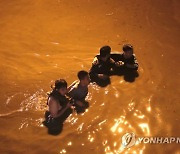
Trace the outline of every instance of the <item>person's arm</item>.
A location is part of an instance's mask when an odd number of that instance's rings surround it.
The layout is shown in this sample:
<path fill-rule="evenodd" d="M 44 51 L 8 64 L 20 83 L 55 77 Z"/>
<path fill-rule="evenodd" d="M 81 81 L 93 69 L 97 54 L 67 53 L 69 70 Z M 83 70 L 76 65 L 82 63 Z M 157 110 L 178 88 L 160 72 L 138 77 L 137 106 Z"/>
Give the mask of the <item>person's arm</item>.
<path fill-rule="evenodd" d="M 99 72 L 99 65 L 98 64 L 100 63 L 95 63 L 97 64 L 92 64 L 92 66 L 90 70 L 89 74 L 92 80 L 92 78 L 95 78 L 106 79 L 109 77 L 107 75 L 100 73 Z"/>
<path fill-rule="evenodd" d="M 96 55 L 95 58 L 93 60 L 92 65 L 97 65 L 98 63 L 98 59 Z"/>
<path fill-rule="evenodd" d="M 72 86 L 70 90 L 68 91 L 67 95 L 72 98 L 74 98 L 76 93 L 76 88 L 74 86 L 76 85 Z"/>
<path fill-rule="evenodd" d="M 137 60 L 135 56 L 133 56 L 132 62 L 127 64 L 126 63 L 126 67 L 134 70 L 138 70 L 139 65 Z"/>
<path fill-rule="evenodd" d="M 89 74 L 92 80 L 92 78 L 97 78 L 104 79 L 104 80 L 108 78 L 108 76 L 104 74 L 100 73 L 98 73 L 98 69 L 99 69 L 97 65 L 93 65 L 90 70 Z"/>
<path fill-rule="evenodd" d="M 65 108 L 59 111 L 55 118 L 58 117 L 59 117 L 64 114 L 65 111 L 70 107 L 72 106 L 70 105 L 72 105 L 69 101 Z"/>
<path fill-rule="evenodd" d="M 99 61 L 97 56 L 96 56 L 93 61 L 92 64 L 92 66 L 89 72 L 89 74 L 92 80 L 92 78 L 99 78 L 105 80 L 108 78 L 108 75 L 101 73 L 99 73 Z M 113 67 L 115 63 L 115 62 L 111 65 L 112 64 L 109 64 Z"/>
<path fill-rule="evenodd" d="M 64 109 L 61 108 L 63 107 L 59 105 L 59 104 L 54 98 L 50 97 L 48 101 L 50 115 L 54 118 L 60 117 L 71 105 L 69 101 L 68 103 Z"/>
<path fill-rule="evenodd" d="M 118 67 L 120 67 L 124 65 L 124 62 L 122 61 L 117 61 L 117 62 L 111 58 L 110 59 L 111 68 Z"/>
<path fill-rule="evenodd" d="M 98 77 L 98 64 L 92 64 L 92 66 L 89 72 L 89 74 L 91 78 Z"/>
<path fill-rule="evenodd" d="M 138 69 L 139 65 L 137 60 L 135 56 L 134 57 L 134 66 L 136 70 Z"/>
<path fill-rule="evenodd" d="M 73 86 L 79 82 L 77 79 L 76 81 L 74 81 L 67 89 L 68 94 L 69 93 Z"/>

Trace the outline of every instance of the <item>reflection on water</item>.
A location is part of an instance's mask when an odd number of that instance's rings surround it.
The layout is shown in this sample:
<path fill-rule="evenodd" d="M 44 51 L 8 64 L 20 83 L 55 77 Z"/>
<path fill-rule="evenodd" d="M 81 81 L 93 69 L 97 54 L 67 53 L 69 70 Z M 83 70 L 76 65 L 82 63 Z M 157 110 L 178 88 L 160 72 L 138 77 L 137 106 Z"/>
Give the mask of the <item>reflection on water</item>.
<path fill-rule="evenodd" d="M 22 101 L 20 105 L 21 105 L 22 110 L 27 111 L 31 110 L 36 111 L 45 111 L 45 110 L 47 106 L 45 102 L 47 101 L 47 96 L 46 91 L 45 93 L 43 89 L 41 89 L 35 93 L 34 94 L 23 101 Z"/>
<path fill-rule="evenodd" d="M 125 109 L 124 111 L 124 115 L 120 116 L 120 118 L 118 119 L 114 119 L 114 124 L 111 128 L 113 135 L 118 135 L 120 139 L 125 133 L 130 132 L 134 132 L 137 136 L 140 132 L 141 136 L 150 136 L 150 129 L 148 123 L 148 118 L 140 111 L 136 109 L 135 108 L 135 103 L 131 101 L 128 105 L 127 112 Z M 105 148 L 106 153 L 120 153 L 124 151 L 125 150 L 121 142 L 121 140 L 119 140 L 119 143 L 116 142 L 115 141 L 113 147 L 114 145 L 113 151 L 110 151 L 110 147 L 108 145 L 108 150 L 107 152 Z M 132 153 L 143 153 L 145 146 L 141 146 L 137 144 L 136 145 L 136 146 L 132 148 Z M 134 119 L 130 121 L 127 120 L 128 114 L 130 114 L 132 115 L 131 119 Z M 127 151 L 124 153 L 128 153 L 131 151 Z M 134 120 L 135 121 L 135 123 L 133 122 Z M 118 144 L 119 146 L 116 145 Z"/>
<path fill-rule="evenodd" d="M 121 139 L 124 134 L 128 132 L 133 132 L 138 136 L 179 136 L 179 129 L 178 125 L 180 116 L 178 112 L 179 104 L 179 68 L 179 9 L 180 4 L 178 0 L 169 1 L 157 0 L 136 1 L 132 0 L 115 0 L 109 1 L 97 0 L 72 1 L 58 0 L 37 0 L 16 0 L 12 1 L 0 1 L 0 15 L 1 19 L 0 24 L 0 94 L 1 101 L 0 106 L 0 122 L 2 125 L 0 129 L 0 153 L 71 153 L 113 153 L 178 153 L 179 151 L 177 144 L 165 145 L 158 145 L 138 144 L 128 149 L 123 148 Z M 104 88 L 101 88 L 95 84 L 89 85 L 89 93 L 87 99 L 91 106 L 84 113 L 79 115 L 72 113 L 65 122 L 62 133 L 57 136 L 52 136 L 47 133 L 47 129 L 41 124 L 44 119 L 44 113 L 47 108 L 46 104 L 47 92 L 50 91 L 50 87 L 57 78 L 65 78 L 69 84 L 77 79 L 76 74 L 80 69 L 89 70 L 94 56 L 102 45 L 110 45 L 114 51 L 120 51 L 123 43 L 130 43 L 134 45 L 136 55 L 140 64 L 139 73 L 140 76 L 132 83 L 127 82 L 120 76 L 115 76 L 111 77 L 111 84 Z"/>

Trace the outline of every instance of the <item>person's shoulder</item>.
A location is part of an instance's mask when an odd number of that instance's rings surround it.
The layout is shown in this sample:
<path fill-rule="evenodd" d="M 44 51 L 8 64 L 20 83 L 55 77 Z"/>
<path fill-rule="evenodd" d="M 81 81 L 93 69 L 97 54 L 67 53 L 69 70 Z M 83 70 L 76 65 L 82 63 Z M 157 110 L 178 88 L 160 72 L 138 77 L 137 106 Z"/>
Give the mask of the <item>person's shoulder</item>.
<path fill-rule="evenodd" d="M 77 82 L 78 84 L 78 80 L 76 80 L 72 83 L 71 84 L 68 88 L 68 92 Z"/>
<path fill-rule="evenodd" d="M 93 60 L 97 60 L 95 59 L 99 60 L 100 56 L 100 54 L 99 54 L 95 55 L 95 56 Z"/>
<path fill-rule="evenodd" d="M 71 88 L 70 91 L 78 89 L 79 85 L 79 81 L 77 80 Z"/>
<path fill-rule="evenodd" d="M 77 82 L 76 83 L 73 87 L 75 89 L 77 89 L 79 86 L 80 82 L 79 81 Z"/>
<path fill-rule="evenodd" d="M 100 56 L 100 54 L 98 54 L 94 57 L 99 58 Z"/>
<path fill-rule="evenodd" d="M 133 58 L 136 58 L 136 56 L 137 55 L 133 54 Z"/>
<path fill-rule="evenodd" d="M 99 64 L 100 63 L 99 59 L 99 55 L 96 55 L 93 60 L 92 65 L 95 66 Z"/>

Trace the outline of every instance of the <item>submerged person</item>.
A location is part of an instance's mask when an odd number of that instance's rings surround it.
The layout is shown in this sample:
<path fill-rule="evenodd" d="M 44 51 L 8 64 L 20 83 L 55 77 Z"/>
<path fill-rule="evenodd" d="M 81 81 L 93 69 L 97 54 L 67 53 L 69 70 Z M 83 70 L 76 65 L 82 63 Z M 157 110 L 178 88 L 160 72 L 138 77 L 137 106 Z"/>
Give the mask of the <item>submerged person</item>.
<path fill-rule="evenodd" d="M 89 73 L 90 75 L 91 80 L 92 82 L 96 82 L 97 84 L 101 86 L 105 86 L 109 84 L 110 84 L 110 79 L 109 77 L 113 68 L 119 66 L 119 62 L 115 62 L 111 57 L 111 48 L 108 46 L 103 46 L 100 50 L 100 54 L 95 56 L 94 60 L 93 61 L 92 66 Z"/>
<path fill-rule="evenodd" d="M 135 77 L 139 76 L 138 75 L 138 72 L 137 72 L 139 65 L 135 55 L 134 52 L 133 46 L 130 44 L 125 44 L 123 47 L 123 53 L 113 53 L 111 54 L 111 58 L 117 63 L 119 63 L 119 66 L 114 68 L 114 74 L 119 74 L 124 75 L 125 79 L 125 80 L 130 81 L 134 81 Z"/>
<path fill-rule="evenodd" d="M 70 87 L 68 89 L 69 93 L 68 91 L 68 96 L 70 96 L 74 101 L 74 105 L 77 112 L 77 113 L 81 113 L 85 111 L 85 109 L 89 107 L 89 104 L 85 99 L 88 93 L 88 86 L 90 82 L 90 80 L 89 73 L 83 70 L 81 71 L 79 71 L 77 75 L 79 80 L 76 81 L 72 83 Z"/>
<path fill-rule="evenodd" d="M 55 81 L 55 85 L 52 91 L 49 95 L 47 102 L 49 109 L 50 110 L 46 111 L 45 116 L 46 120 L 45 120 L 44 124 L 50 128 L 61 129 L 62 124 L 67 117 L 72 113 L 71 104 L 70 100 L 66 97 L 67 89 L 67 83 L 64 79 L 60 79 Z"/>

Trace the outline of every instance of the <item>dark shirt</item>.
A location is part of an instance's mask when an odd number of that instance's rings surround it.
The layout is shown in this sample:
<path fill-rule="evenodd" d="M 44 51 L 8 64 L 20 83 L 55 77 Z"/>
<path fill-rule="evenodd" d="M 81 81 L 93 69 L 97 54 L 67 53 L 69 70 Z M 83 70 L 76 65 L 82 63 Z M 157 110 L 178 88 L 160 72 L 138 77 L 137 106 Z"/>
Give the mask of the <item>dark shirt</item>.
<path fill-rule="evenodd" d="M 99 57 L 99 55 L 96 55 L 93 62 L 95 61 L 97 62 L 93 63 L 89 73 L 90 75 L 90 77 L 96 77 L 99 75 L 97 74 L 102 74 L 109 75 L 112 68 L 115 67 L 115 61 L 111 58 L 109 58 L 106 62 L 102 61 Z"/>
<path fill-rule="evenodd" d="M 83 101 L 84 101 L 86 96 L 87 96 L 88 92 L 88 87 L 86 86 L 81 86 L 79 82 L 78 82 L 74 85 L 73 85 L 68 93 L 68 97 L 69 96 L 74 99 L 76 100 Z"/>
<path fill-rule="evenodd" d="M 124 53 L 113 53 L 112 52 L 111 57 L 115 62 L 121 61 L 124 62 L 124 66 L 126 66 L 126 64 L 132 64 L 130 65 L 135 64 L 135 68 L 132 68 L 136 70 L 137 70 L 139 65 L 138 66 L 138 62 L 134 53 L 131 58 L 126 59 L 123 54 Z"/>

